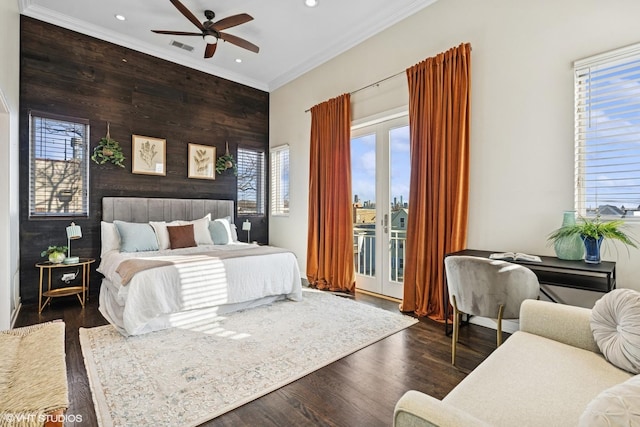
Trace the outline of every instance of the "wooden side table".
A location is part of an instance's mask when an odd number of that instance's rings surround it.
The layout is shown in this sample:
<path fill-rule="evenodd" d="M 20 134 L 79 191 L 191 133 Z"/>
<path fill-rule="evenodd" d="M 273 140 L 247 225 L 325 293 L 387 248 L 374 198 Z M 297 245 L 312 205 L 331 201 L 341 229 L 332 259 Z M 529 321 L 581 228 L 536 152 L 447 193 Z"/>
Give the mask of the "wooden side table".
<path fill-rule="evenodd" d="M 88 295 L 90 280 L 90 264 L 94 263 L 96 259 L 90 258 L 80 258 L 79 262 L 70 264 L 45 262 L 37 263 L 36 266 L 40 269 L 39 280 L 39 299 L 38 312 L 41 313 L 45 306 L 50 302 L 51 298 L 64 296 L 77 295 L 77 296 L 83 308 Z M 59 268 L 76 267 L 82 266 L 82 286 L 71 286 L 52 289 L 52 270 Z M 43 280 L 45 270 L 47 270 L 48 282 L 47 290 L 43 292 Z M 42 301 L 43 296 L 47 298 L 43 304 Z"/>

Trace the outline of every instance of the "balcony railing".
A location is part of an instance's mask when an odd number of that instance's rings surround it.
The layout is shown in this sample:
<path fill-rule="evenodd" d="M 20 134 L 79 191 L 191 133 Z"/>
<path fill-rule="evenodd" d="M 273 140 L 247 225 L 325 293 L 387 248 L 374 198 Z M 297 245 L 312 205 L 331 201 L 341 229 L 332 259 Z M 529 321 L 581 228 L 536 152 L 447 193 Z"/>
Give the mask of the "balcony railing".
<path fill-rule="evenodd" d="M 374 277 L 376 273 L 376 235 L 374 227 L 354 227 L 354 259 L 356 274 L 365 276 Z M 389 279 L 398 282 L 403 282 L 404 274 L 404 265 L 406 241 L 406 230 L 402 229 L 392 229 L 390 232 L 389 251 Z"/>

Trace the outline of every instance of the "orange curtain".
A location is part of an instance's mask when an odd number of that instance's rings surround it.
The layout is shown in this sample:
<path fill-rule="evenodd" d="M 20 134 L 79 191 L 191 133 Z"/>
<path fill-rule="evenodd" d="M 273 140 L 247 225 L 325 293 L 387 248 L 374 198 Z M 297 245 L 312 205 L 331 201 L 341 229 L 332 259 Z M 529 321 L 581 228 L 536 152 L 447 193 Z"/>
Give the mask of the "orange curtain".
<path fill-rule="evenodd" d="M 409 203 L 410 211 L 407 227 L 407 234 L 404 291 L 401 311 L 414 312 L 419 316 L 428 316 L 436 320 L 444 320 L 446 299 L 444 288 L 444 254 L 465 248 L 467 233 L 469 172 L 469 118 L 470 104 L 471 48 L 469 44 L 462 44 L 457 47 L 421 62 L 408 69 L 411 170 Z"/>
<path fill-rule="evenodd" d="M 355 287 L 355 274 L 353 248 L 353 230 L 351 189 L 350 130 L 351 123 L 350 110 L 350 94 L 346 94 L 317 105 L 311 108 L 310 168 L 308 241 L 307 254 L 307 277 L 311 286 L 321 289 L 336 291 L 353 292 Z"/>

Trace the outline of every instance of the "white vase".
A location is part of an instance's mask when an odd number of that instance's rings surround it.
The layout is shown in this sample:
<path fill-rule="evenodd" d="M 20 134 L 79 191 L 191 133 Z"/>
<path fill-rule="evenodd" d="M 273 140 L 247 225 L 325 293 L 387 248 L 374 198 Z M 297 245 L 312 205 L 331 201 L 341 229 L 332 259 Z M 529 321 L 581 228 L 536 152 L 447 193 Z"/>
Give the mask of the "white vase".
<path fill-rule="evenodd" d="M 61 252 L 54 252 L 50 254 L 48 258 L 51 263 L 58 264 L 63 262 L 66 257 L 65 253 Z"/>

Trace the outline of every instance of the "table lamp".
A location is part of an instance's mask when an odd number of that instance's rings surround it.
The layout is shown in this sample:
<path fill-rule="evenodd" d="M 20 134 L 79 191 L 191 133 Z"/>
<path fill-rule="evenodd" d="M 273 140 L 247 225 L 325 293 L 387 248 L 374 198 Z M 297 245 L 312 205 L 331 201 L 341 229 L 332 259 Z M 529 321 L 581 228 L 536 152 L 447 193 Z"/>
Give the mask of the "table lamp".
<path fill-rule="evenodd" d="M 70 254 L 70 241 L 73 240 L 80 239 L 82 236 L 81 227 L 72 222 L 66 229 L 68 240 L 68 246 L 67 244 L 68 252 L 67 256 L 62 263 L 66 264 L 74 264 L 79 262 L 79 257 L 75 256 L 73 258 Z"/>
<path fill-rule="evenodd" d="M 242 223 L 242 229 L 243 231 L 247 231 L 247 243 L 250 243 L 250 237 L 251 223 L 248 218 L 245 222 Z"/>

